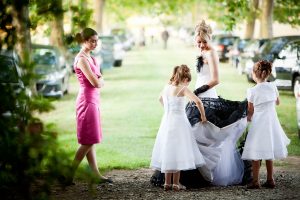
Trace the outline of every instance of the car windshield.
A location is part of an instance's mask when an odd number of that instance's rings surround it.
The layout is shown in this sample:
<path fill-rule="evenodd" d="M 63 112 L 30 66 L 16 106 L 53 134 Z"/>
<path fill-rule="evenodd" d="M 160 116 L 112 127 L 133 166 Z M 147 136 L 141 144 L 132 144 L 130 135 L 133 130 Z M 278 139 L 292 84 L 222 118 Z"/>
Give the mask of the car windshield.
<path fill-rule="evenodd" d="M 261 53 L 264 54 L 270 54 L 279 53 L 279 52 L 286 43 L 287 40 L 283 38 L 278 38 L 280 39 L 271 40 L 265 44 L 263 48 L 261 49 Z"/>
<path fill-rule="evenodd" d="M 234 37 L 215 37 L 214 41 L 218 44 L 229 45 L 233 44 L 233 43 L 235 39 Z"/>
<path fill-rule="evenodd" d="M 18 74 L 13 61 L 11 58 L 4 56 L 0 56 L 0 82 L 3 83 L 17 83 L 18 81 Z"/>
<path fill-rule="evenodd" d="M 34 49 L 33 52 L 33 60 L 36 64 L 45 65 L 51 65 L 53 66 L 57 64 L 57 60 L 55 55 L 56 55 L 54 50 L 50 49 L 44 49 L 40 48 L 42 49 Z"/>
<path fill-rule="evenodd" d="M 239 50 L 240 49 L 244 49 L 245 47 L 249 42 L 248 40 L 242 40 L 240 41 L 239 41 L 237 46 Z"/>

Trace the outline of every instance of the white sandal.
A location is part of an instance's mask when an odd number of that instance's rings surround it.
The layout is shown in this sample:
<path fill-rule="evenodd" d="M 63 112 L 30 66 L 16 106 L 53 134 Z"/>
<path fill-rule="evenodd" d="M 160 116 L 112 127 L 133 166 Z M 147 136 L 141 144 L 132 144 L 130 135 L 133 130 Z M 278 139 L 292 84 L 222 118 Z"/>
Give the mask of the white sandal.
<path fill-rule="evenodd" d="M 172 189 L 172 184 L 164 184 L 164 191 L 167 191 Z"/>
<path fill-rule="evenodd" d="M 186 190 L 186 187 L 183 185 L 179 183 L 180 184 L 174 184 L 172 185 L 172 189 L 175 191 Z"/>

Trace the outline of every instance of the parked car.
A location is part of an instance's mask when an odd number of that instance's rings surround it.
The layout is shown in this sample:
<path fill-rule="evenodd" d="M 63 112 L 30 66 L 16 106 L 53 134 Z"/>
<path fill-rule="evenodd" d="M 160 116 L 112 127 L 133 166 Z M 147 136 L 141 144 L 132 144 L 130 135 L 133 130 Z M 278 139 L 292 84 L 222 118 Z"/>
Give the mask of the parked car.
<path fill-rule="evenodd" d="M 274 59 L 273 66 L 276 71 L 276 77 L 275 82 L 278 88 L 281 89 L 294 90 L 295 97 L 296 95 L 297 97 L 300 87 L 299 89 L 300 79 L 300 38 L 299 40 L 288 42 L 282 49 L 279 53 L 277 58 Z"/>
<path fill-rule="evenodd" d="M 25 87 L 21 78 L 22 72 L 19 66 L 19 58 L 15 51 L 11 50 L 0 50 L 0 82 L 1 92 L 5 92 L 2 94 L 1 101 L 2 105 L 0 107 L 0 113 L 2 117 L 10 118 L 14 113 L 15 109 L 21 109 L 20 112 L 25 112 L 27 108 L 27 104 L 19 99 L 15 102 L 11 100 L 9 96 L 5 95 L 6 92 L 14 96 L 18 96 L 22 94 L 27 95 L 29 98 L 31 95 L 31 91 Z M 25 117 L 21 120 L 25 120 L 26 115 Z M 24 100 L 26 99 L 21 99 Z"/>
<path fill-rule="evenodd" d="M 61 52 L 57 47 L 48 45 L 44 45 L 32 44 L 32 58 L 35 65 L 35 72 L 39 77 L 36 83 L 37 92 L 46 97 L 61 97 L 68 92 L 69 86 L 70 68 L 67 64 L 66 60 Z"/>
<path fill-rule="evenodd" d="M 285 46 L 287 44 L 290 42 L 300 39 L 300 36 L 282 36 L 280 37 L 276 37 L 267 41 L 263 45 L 260 49 L 258 53 L 253 56 L 253 57 L 246 60 L 246 64 L 245 68 L 246 74 L 248 81 L 253 81 L 252 74 L 253 64 L 259 60 L 267 60 L 273 63 L 274 59 L 278 58 L 279 53 Z M 271 81 L 275 80 L 276 74 L 276 70 L 272 70 L 272 74 L 269 79 Z"/>
<path fill-rule="evenodd" d="M 239 67 L 241 54 L 243 53 L 245 48 L 250 41 L 251 43 L 251 40 L 249 39 L 237 39 L 234 43 L 230 49 L 228 53 L 229 58 L 231 62 L 232 66 L 238 69 Z"/>
<path fill-rule="evenodd" d="M 229 49 L 233 46 L 234 42 L 238 39 L 238 37 L 230 34 L 222 34 L 218 35 L 213 35 L 212 42 L 215 47 L 217 52 L 219 56 L 220 61 L 225 61 L 229 59 L 228 55 Z"/>
<path fill-rule="evenodd" d="M 296 106 L 297 120 L 298 136 L 299 140 L 300 138 L 300 89 L 298 86 L 296 93 Z"/>
<path fill-rule="evenodd" d="M 258 54 L 260 49 L 263 45 L 268 39 L 252 39 L 248 41 L 243 50 L 244 51 L 240 53 L 238 57 L 239 61 L 237 67 L 238 72 L 241 74 L 247 73 L 246 72 L 246 64 L 248 60 L 252 60 L 253 57 L 257 54 Z"/>
<path fill-rule="evenodd" d="M 134 47 L 135 43 L 134 37 L 132 33 L 131 33 L 127 30 L 120 28 L 116 28 L 111 30 L 111 35 L 112 35 L 119 38 L 119 39 L 122 44 L 124 50 L 127 51 L 131 50 Z"/>
<path fill-rule="evenodd" d="M 122 42 L 120 41 L 118 37 L 111 35 L 107 35 L 105 36 L 100 36 L 99 38 L 101 39 L 102 43 L 102 48 L 112 49 L 113 53 L 113 66 L 118 67 L 122 66 L 122 62 L 125 55 L 125 52 L 123 48 Z"/>

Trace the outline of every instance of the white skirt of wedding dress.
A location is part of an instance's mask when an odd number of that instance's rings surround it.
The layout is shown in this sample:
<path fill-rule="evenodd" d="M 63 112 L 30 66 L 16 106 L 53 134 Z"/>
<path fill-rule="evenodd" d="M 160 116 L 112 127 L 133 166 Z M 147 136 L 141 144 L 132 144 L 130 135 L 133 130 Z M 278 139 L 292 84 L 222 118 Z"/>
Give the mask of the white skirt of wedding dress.
<path fill-rule="evenodd" d="M 225 127 L 220 128 L 209 122 L 203 124 L 198 122 L 193 128 L 193 133 L 197 142 L 198 147 L 202 154 L 206 163 L 207 164 L 198 169 L 206 180 L 211 181 L 214 185 L 218 185 L 223 186 L 232 185 L 241 183 L 243 176 L 244 170 L 244 166 L 243 162 L 239 153 L 236 149 L 236 143 L 243 133 L 246 128 L 247 124 L 246 118 L 243 118 Z"/>

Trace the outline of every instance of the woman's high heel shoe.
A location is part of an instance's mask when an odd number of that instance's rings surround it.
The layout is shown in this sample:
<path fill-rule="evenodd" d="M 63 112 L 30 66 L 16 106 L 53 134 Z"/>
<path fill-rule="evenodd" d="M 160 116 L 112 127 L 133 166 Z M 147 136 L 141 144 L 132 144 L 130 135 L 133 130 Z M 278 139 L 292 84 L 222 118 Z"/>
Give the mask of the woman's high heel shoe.
<path fill-rule="evenodd" d="M 106 183 L 113 184 L 113 180 L 109 178 L 104 178 L 106 179 L 100 179 L 98 182 L 98 184 Z"/>

